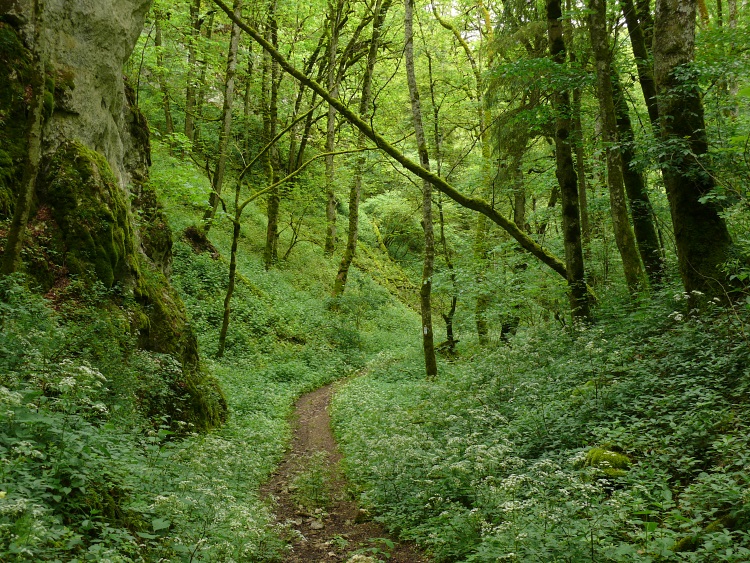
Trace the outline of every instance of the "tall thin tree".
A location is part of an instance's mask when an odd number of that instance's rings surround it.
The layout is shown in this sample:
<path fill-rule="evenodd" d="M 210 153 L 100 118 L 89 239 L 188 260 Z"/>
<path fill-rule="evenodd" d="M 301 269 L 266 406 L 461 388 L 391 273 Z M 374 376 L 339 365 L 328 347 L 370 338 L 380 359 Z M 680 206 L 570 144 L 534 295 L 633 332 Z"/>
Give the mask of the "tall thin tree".
<path fill-rule="evenodd" d="M 426 374 L 429 378 L 437 375 L 437 366 L 434 347 L 431 307 L 431 297 L 432 279 L 434 267 L 434 235 L 432 215 L 432 183 L 424 179 L 422 187 L 423 192 L 422 205 L 422 220 L 424 232 L 425 245 L 422 278 L 420 290 L 420 304 L 422 319 L 423 344 Z M 406 0 L 404 16 L 405 43 L 404 50 L 407 79 L 411 103 L 412 116 L 420 163 L 425 170 L 430 171 L 429 157 L 423 125 L 421 105 L 414 64 L 413 18 L 414 0 Z"/>

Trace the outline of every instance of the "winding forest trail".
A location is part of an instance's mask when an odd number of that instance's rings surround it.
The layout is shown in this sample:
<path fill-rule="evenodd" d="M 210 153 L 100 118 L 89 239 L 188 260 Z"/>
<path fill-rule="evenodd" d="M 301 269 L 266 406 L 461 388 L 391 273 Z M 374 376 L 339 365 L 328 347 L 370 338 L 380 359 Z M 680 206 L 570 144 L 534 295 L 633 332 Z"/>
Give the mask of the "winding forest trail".
<path fill-rule="evenodd" d="M 386 560 L 390 563 L 427 563 L 429 559 L 417 552 L 413 544 L 392 542 L 382 525 L 371 520 L 365 511 L 359 509 L 348 494 L 349 488 L 340 467 L 342 457 L 332 434 L 328 409 L 336 384 L 331 384 L 301 396 L 296 404 L 293 423 L 294 433 L 289 452 L 262 491 L 264 495 L 274 501 L 277 521 L 289 529 L 293 548 L 283 561 L 290 563 L 345 562 L 365 562 Z"/>

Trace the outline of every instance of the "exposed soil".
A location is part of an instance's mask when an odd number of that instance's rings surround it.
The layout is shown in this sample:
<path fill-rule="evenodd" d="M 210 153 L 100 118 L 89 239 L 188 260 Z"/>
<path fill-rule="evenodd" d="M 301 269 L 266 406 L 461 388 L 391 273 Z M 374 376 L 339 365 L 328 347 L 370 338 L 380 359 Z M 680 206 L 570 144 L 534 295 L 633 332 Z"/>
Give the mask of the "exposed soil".
<path fill-rule="evenodd" d="M 340 469 L 341 456 L 331 431 L 328 409 L 335 388 L 332 384 L 302 396 L 296 404 L 294 420 L 294 434 L 290 450 L 277 470 L 263 490 L 263 495 L 274 500 L 277 522 L 289 528 L 292 549 L 283 561 L 290 563 L 347 562 L 358 554 L 373 558 L 355 557 L 353 561 L 384 561 L 399 563 L 428 563 L 428 559 L 417 551 L 413 544 L 394 542 L 380 524 L 372 521 L 368 513 L 358 508 L 351 498 L 350 489 Z"/>

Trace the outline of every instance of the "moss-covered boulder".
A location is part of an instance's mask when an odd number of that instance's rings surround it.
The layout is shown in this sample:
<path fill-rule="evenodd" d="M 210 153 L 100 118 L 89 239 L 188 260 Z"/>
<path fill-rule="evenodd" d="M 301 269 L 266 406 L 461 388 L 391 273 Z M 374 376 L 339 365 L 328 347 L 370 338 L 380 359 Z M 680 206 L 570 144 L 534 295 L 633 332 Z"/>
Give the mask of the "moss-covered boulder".
<path fill-rule="evenodd" d="M 583 467 L 592 467 L 598 469 L 607 477 L 613 478 L 623 476 L 629 468 L 631 463 L 629 457 L 620 451 L 604 447 L 595 447 L 588 451 L 583 463 Z"/>

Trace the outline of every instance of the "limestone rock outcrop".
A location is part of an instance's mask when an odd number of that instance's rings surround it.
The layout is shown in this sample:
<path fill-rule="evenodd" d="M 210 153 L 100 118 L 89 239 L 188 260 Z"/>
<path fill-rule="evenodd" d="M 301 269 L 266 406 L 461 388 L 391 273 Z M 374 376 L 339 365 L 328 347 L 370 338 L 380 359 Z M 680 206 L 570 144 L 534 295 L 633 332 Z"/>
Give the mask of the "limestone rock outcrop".
<path fill-rule="evenodd" d="M 72 277 L 114 289 L 115 300 L 131 323 L 131 330 L 142 348 L 173 356 L 183 364 L 184 380 L 175 383 L 175 392 L 183 395 L 190 408 L 177 415 L 200 428 L 212 427 L 224 419 L 226 407 L 219 387 L 200 370 L 196 338 L 187 320 L 183 304 L 168 280 L 172 237 L 162 211 L 147 184 L 150 159 L 149 133 L 146 121 L 135 106 L 135 96 L 123 77 L 123 68 L 140 35 L 151 0 L 0 0 L 0 139 L 0 221 L 8 222 L 17 196 L 25 157 L 25 116 L 28 112 L 32 58 L 37 54 L 45 62 L 45 110 L 42 131 L 42 156 L 27 239 L 26 270 L 50 296 L 61 295 Z M 0 246 L 4 235 L 0 224 Z"/>

